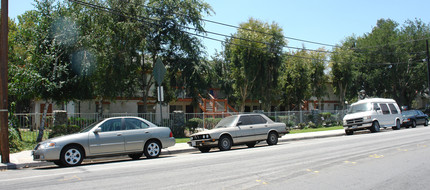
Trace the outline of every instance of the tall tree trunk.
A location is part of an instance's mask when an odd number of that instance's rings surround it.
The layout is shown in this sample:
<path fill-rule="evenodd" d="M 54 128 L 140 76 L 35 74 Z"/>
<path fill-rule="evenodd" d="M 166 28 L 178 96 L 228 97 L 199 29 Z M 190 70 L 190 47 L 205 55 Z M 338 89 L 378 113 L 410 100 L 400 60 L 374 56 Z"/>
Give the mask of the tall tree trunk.
<path fill-rule="evenodd" d="M 50 104 L 49 100 L 45 100 L 45 105 L 42 118 L 41 124 L 39 128 L 39 133 L 36 141 L 39 142 L 41 142 L 43 138 L 44 132 L 44 128 L 46 121 L 47 114 L 48 110 L 48 108 Z"/>

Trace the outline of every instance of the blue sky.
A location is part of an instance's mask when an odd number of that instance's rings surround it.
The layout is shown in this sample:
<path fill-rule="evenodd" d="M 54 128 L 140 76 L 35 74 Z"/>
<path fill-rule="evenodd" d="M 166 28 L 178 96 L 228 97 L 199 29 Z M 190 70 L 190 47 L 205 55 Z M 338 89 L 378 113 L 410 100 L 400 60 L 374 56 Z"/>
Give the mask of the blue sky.
<path fill-rule="evenodd" d="M 211 20 L 237 26 L 241 23 L 246 21 L 251 17 L 266 22 L 277 22 L 283 29 L 285 36 L 328 44 L 338 44 L 346 37 L 354 34 L 359 36 L 371 31 L 372 27 L 376 25 L 376 21 L 382 18 L 391 19 L 402 25 L 407 19 L 419 18 L 426 24 L 430 24 L 430 1 L 426 0 L 364 0 L 356 1 L 334 0 L 309 0 L 305 1 L 291 0 L 205 0 L 211 5 L 215 12 L 213 16 L 206 16 L 205 19 Z M 9 0 L 9 17 L 14 18 L 28 10 L 34 9 L 33 4 L 34 0 Z M 228 35 L 236 32 L 237 29 L 213 24 L 207 23 L 205 27 L 208 31 L 220 33 Z M 216 50 L 222 51 L 221 43 L 217 41 L 202 39 L 209 56 L 212 55 Z M 316 49 L 322 46 L 292 40 L 288 40 L 288 46 L 300 47 L 304 46 L 310 49 Z M 212 37 L 222 40 L 224 37 L 209 35 Z"/>

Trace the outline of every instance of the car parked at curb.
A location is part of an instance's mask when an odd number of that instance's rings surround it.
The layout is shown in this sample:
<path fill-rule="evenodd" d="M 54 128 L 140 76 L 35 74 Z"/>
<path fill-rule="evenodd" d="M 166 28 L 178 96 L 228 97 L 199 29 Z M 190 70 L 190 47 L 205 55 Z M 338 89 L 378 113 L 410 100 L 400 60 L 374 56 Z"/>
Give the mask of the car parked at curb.
<path fill-rule="evenodd" d="M 352 104 L 347 113 L 343 119 L 343 126 L 347 135 L 353 135 L 354 131 L 363 130 L 369 129 L 372 133 L 379 132 L 381 127 L 384 128 L 392 127 L 393 130 L 399 130 L 401 126 L 402 118 L 401 111 L 395 100 L 391 99 L 379 98 L 367 98 L 369 99 L 364 99 Z"/>
<path fill-rule="evenodd" d="M 202 153 L 209 152 L 211 148 L 218 147 L 221 151 L 230 150 L 233 145 L 246 145 L 251 148 L 261 141 L 265 141 L 270 145 L 276 145 L 279 138 L 288 133 L 285 123 L 274 122 L 264 114 L 241 114 L 239 115 L 235 115 L 224 118 L 216 125 L 214 129 L 204 131 L 191 135 L 190 140 L 188 144 L 193 147 L 198 148 Z"/>
<path fill-rule="evenodd" d="M 409 111 L 404 111 L 402 112 L 403 120 L 402 126 L 406 128 L 413 127 L 411 128 L 416 128 L 417 125 L 422 124 L 425 126 L 428 126 L 428 116 L 421 111 L 419 110 L 407 110 Z"/>
<path fill-rule="evenodd" d="M 159 127 L 152 123 L 144 119 L 137 117 L 113 117 L 95 123 L 87 127 L 78 133 L 67 135 L 46 140 L 38 144 L 32 152 L 33 159 L 39 161 L 49 161 L 61 166 L 73 166 L 80 165 L 84 158 L 101 157 L 115 155 L 127 155 L 133 159 L 139 159 L 143 154 L 148 158 L 154 158 L 159 157 L 162 148 L 170 147 L 175 145 L 175 139 L 170 129 L 166 127 Z"/>

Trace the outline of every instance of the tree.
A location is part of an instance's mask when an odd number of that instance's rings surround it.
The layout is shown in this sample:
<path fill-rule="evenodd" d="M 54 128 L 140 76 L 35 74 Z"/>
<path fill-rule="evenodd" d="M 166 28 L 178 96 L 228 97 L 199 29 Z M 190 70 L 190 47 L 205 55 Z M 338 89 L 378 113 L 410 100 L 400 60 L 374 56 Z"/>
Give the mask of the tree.
<path fill-rule="evenodd" d="M 331 54 L 330 63 L 331 70 L 330 73 L 332 84 L 334 92 L 338 97 L 343 109 L 345 109 L 345 102 L 348 90 L 349 92 L 353 83 L 354 85 L 353 81 L 355 77 L 354 72 L 354 64 L 355 62 L 353 52 L 352 50 L 339 47 L 334 49 L 333 53 Z"/>
<path fill-rule="evenodd" d="M 79 78 L 77 74 L 71 71 L 71 55 L 74 49 L 75 38 L 71 37 L 74 33 L 76 29 L 71 23 L 62 19 L 67 16 L 67 12 L 61 4 L 54 5 L 54 1 L 50 0 L 44 0 L 42 1 L 36 1 L 36 17 L 34 31 L 31 43 L 34 48 L 31 52 L 31 61 L 25 65 L 38 77 L 35 81 L 35 92 L 37 96 L 45 101 L 45 105 L 41 124 L 39 130 L 38 143 L 42 140 L 47 111 L 50 103 L 55 102 L 61 102 L 70 100 L 77 96 L 85 91 L 76 90 L 79 86 Z"/>
<path fill-rule="evenodd" d="M 325 73 L 326 67 L 326 56 L 325 49 L 321 48 L 317 50 L 319 51 L 310 52 L 309 55 L 312 60 L 311 61 L 310 73 L 311 85 L 312 96 L 316 97 L 318 101 L 318 105 L 321 106 L 321 98 L 326 95 L 327 95 L 326 90 L 327 90 L 326 86 L 328 82 L 328 77 Z M 322 107 L 318 108 L 322 110 Z"/>
<path fill-rule="evenodd" d="M 282 62 L 282 49 L 286 43 L 283 38 L 282 29 L 275 23 L 269 24 L 250 18 L 248 22 L 240 24 L 240 29 L 225 43 L 229 53 L 227 58 L 231 64 L 231 75 L 230 77 L 234 79 L 233 88 L 239 100 L 240 110 L 242 113 L 245 109 L 245 101 L 249 98 L 253 98 L 262 100 L 265 110 L 269 109 L 271 104 L 275 97 L 275 88 L 277 87 L 278 77 L 278 70 Z"/>
<path fill-rule="evenodd" d="M 309 99 L 311 95 L 311 80 L 310 59 L 307 59 L 308 55 L 308 51 L 302 50 L 301 51 L 293 52 L 290 54 L 286 54 L 285 57 L 284 62 L 281 68 L 281 75 L 280 80 L 282 92 L 282 101 L 288 108 L 288 110 L 296 109 L 297 110 L 301 110 L 301 108 L 303 101 Z"/>
<path fill-rule="evenodd" d="M 406 105 L 410 107 L 418 93 L 423 93 L 426 87 L 425 82 L 422 78 L 425 78 L 426 67 L 422 60 L 426 57 L 422 52 L 425 50 L 425 42 L 421 39 L 426 39 L 430 37 L 430 27 L 419 20 L 412 21 L 408 20 L 401 28 L 398 23 L 388 19 L 380 19 L 370 33 L 367 33 L 361 37 L 346 39 L 352 43 L 343 43 L 342 48 L 335 50 L 341 53 L 332 55 L 333 60 L 341 60 L 347 58 L 343 61 L 337 61 L 331 62 L 355 62 L 355 66 L 351 70 L 357 74 L 353 76 L 352 83 L 349 87 L 345 86 L 346 96 L 351 97 L 356 96 L 358 91 L 365 90 L 368 96 L 393 98 L 401 105 Z M 337 81 L 343 84 L 349 84 L 349 81 Z M 342 70 L 346 73 L 350 73 L 349 68 Z M 352 54 L 352 58 L 348 56 Z"/>

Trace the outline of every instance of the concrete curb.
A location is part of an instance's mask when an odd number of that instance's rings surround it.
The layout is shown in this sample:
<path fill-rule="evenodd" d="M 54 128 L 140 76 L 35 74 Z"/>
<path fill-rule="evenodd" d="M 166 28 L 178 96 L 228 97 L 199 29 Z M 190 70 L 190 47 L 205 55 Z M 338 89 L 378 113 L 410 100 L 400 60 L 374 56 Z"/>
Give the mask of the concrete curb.
<path fill-rule="evenodd" d="M 343 130 L 338 130 L 336 131 L 332 131 L 327 133 L 321 132 L 306 133 L 300 134 L 288 135 L 288 134 L 278 140 L 279 142 L 283 142 L 303 140 L 312 139 L 322 138 L 326 138 L 340 136 L 346 135 L 345 134 Z M 37 161 L 33 161 L 35 162 L 23 163 L 17 163 L 19 164 L 12 163 L 4 164 L 0 164 L 0 170 L 7 170 L 16 169 L 29 168 L 47 166 L 55 166 L 55 164 L 51 162 Z M 194 152 L 198 152 L 198 149 L 190 147 L 185 147 L 187 148 L 182 147 L 184 148 L 178 148 L 171 150 L 167 149 L 163 149 L 161 154 L 164 155 L 172 155 L 176 154 Z M 101 161 L 105 160 L 122 159 L 126 159 L 129 157 L 122 156 L 119 156 L 115 157 L 106 158 L 88 159 L 90 160 Z"/>

